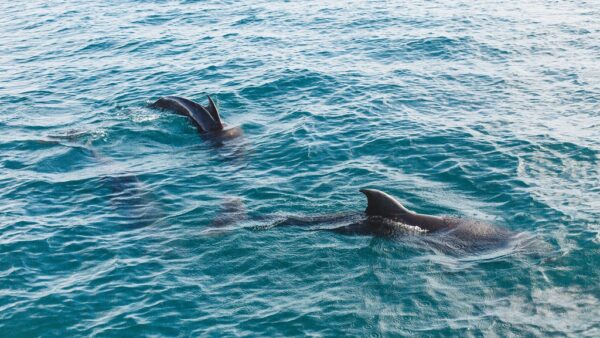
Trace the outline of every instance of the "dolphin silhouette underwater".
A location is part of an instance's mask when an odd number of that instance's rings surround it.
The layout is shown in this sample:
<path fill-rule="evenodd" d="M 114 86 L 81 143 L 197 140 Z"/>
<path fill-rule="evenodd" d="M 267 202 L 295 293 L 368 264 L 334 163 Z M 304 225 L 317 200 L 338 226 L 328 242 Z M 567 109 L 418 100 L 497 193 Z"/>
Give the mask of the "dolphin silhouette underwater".
<path fill-rule="evenodd" d="M 218 109 L 214 103 L 210 96 L 208 96 L 208 107 L 184 98 L 176 96 L 164 96 L 149 106 L 149 107 L 172 111 L 180 115 L 187 116 L 192 122 L 202 136 L 215 139 L 229 139 L 237 137 L 242 134 L 242 129 L 238 127 L 233 127 L 226 130 L 223 123 L 222 123 Z"/>
<path fill-rule="evenodd" d="M 330 215 L 312 216 L 289 216 L 273 223 L 267 227 L 294 226 L 305 227 L 312 231 L 326 231 L 344 235 L 357 236 L 369 236 L 396 239 L 408 235 L 422 236 L 424 241 L 431 245 L 444 251 L 476 251 L 497 248 L 507 244 L 516 234 L 506 229 L 484 222 L 457 217 L 447 216 L 437 216 L 417 213 L 408 209 L 393 197 L 384 192 L 374 189 L 360 189 L 367 199 L 367 209 L 362 213 L 354 212 Z M 233 219 L 232 215 L 220 216 L 229 220 Z"/>
<path fill-rule="evenodd" d="M 117 220 L 123 225 L 130 229 L 138 228 L 148 226 L 153 224 L 163 216 L 162 211 L 156 201 L 156 196 L 151 192 L 147 188 L 143 183 L 136 175 L 129 173 L 125 173 L 121 171 L 114 160 L 104 156 L 92 145 L 94 140 L 91 132 L 87 131 L 70 130 L 62 134 L 48 135 L 48 140 L 43 140 L 37 141 L 43 143 L 66 147 L 78 148 L 90 154 L 92 158 L 96 161 L 95 166 L 104 166 L 108 168 L 116 167 L 115 171 L 109 169 L 109 173 L 105 173 L 98 178 L 97 191 L 106 193 L 115 213 L 111 216 L 113 221 Z M 83 142 L 87 137 L 87 141 Z"/>

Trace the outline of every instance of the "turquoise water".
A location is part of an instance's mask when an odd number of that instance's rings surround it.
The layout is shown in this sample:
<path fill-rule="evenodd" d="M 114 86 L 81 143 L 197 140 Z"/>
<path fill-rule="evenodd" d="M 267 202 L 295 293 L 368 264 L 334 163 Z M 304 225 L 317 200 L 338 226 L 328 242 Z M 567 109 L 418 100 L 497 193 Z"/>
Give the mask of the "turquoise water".
<path fill-rule="evenodd" d="M 586 2 L 458 2 L 444 0 L 432 2 L 383 3 L 363 1 L 325 5 L 319 3 L 122 1 L 86 2 L 1 2 L 0 10 L 0 336 L 297 336 L 387 336 L 600 335 L 600 7 Z M 489 222 L 518 234 L 508 246 L 482 252 L 440 251 L 424 242 L 420 233 L 395 240 L 269 225 L 279 218 L 359 211 L 367 205 L 358 188 L 379 188 L 397 197 L 410 208 L 423 213 L 455 215 Z M 147 104 L 163 95 L 180 95 L 206 104 L 205 94 L 214 95 L 226 124 L 243 127 L 245 136 L 219 145 L 202 140 L 185 117 L 148 109 Z M 238 201 L 247 211 L 221 229 L 211 227 L 227 202 Z"/>

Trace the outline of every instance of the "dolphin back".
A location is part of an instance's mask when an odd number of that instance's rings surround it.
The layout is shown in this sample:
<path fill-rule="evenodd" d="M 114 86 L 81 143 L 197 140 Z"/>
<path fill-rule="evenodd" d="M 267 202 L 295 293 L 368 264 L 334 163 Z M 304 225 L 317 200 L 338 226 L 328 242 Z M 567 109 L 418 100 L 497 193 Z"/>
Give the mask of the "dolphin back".
<path fill-rule="evenodd" d="M 186 116 L 190 118 L 196 126 L 199 131 L 203 133 L 222 130 L 223 126 L 217 109 L 210 97 L 208 97 L 209 102 L 209 106 L 205 107 L 195 102 L 181 97 L 173 96 L 167 96 L 161 98 L 151 105 L 152 108 L 158 108 L 172 111 L 178 114 Z"/>

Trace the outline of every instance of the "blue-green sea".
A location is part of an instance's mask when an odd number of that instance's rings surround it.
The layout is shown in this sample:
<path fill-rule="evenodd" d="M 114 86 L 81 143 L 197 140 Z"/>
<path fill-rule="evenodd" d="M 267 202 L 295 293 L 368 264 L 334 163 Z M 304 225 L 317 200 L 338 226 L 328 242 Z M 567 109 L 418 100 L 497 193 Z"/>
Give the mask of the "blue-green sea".
<path fill-rule="evenodd" d="M 600 5 L 594 1 L 351 1 L 347 2 L 295 1 L 5 1 L 0 2 L 0 337 L 100 337 L 295 336 L 414 337 L 600 336 Z M 489 223 L 515 234 L 508 244 L 484 250 L 442 250 L 428 241 L 432 234 L 418 232 L 395 238 L 344 235 L 318 229 L 332 227 L 327 222 L 310 228 L 275 226 L 282 219 L 364 211 L 367 200 L 358 190 L 365 187 L 384 190 L 414 211 L 434 215 L 450 215 Z M 216 143 L 201 137 L 188 118 L 147 106 L 164 95 L 179 95 L 206 105 L 208 94 L 217 101 L 224 123 L 244 129 L 243 137 Z M 234 204 L 237 213 L 222 216 Z"/>

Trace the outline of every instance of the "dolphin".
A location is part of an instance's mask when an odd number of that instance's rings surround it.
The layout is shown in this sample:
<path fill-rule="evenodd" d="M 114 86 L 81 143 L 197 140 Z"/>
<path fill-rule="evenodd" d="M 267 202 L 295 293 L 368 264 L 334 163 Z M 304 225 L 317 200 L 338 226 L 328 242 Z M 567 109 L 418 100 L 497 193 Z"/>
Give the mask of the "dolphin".
<path fill-rule="evenodd" d="M 147 190 L 145 186 L 136 175 L 116 172 L 115 173 L 105 174 L 98 179 L 99 184 L 98 188 L 103 187 L 107 188 L 107 194 L 113 207 L 115 212 L 112 216 L 112 221 L 117 221 L 130 229 L 143 227 L 151 225 L 163 217 L 162 212 L 157 203 L 154 194 Z M 56 144 L 60 146 L 77 147 L 82 149 L 89 153 L 96 162 L 96 166 L 100 165 L 104 165 L 109 168 L 117 167 L 112 159 L 103 156 L 93 145 L 94 139 L 89 131 L 70 130 L 63 134 L 51 135 L 48 136 L 49 140 L 43 140 L 44 143 Z M 83 142 L 87 137 L 87 141 Z"/>
<path fill-rule="evenodd" d="M 515 235 L 508 230 L 483 222 L 456 217 L 446 216 L 437 216 L 417 213 L 410 210 L 393 197 L 382 191 L 374 189 L 359 189 L 367 197 L 367 207 L 362 214 L 349 213 L 334 215 L 327 215 L 312 217 L 301 217 L 293 216 L 277 222 L 272 226 L 313 226 L 317 224 L 330 224 L 334 227 L 311 229 L 318 231 L 328 231 L 340 234 L 392 238 L 399 238 L 408 234 L 416 234 L 430 236 L 425 240 L 434 246 L 444 249 L 459 248 L 467 251 L 499 247 L 507 243 Z"/>
<path fill-rule="evenodd" d="M 152 108 L 158 108 L 172 111 L 176 113 L 190 118 L 193 123 L 201 135 L 207 136 L 212 138 L 227 139 L 234 138 L 242 134 L 241 128 L 236 127 L 225 129 L 220 117 L 219 111 L 210 96 L 208 96 L 208 107 L 184 98 L 176 96 L 164 96 L 149 106 Z"/>
<path fill-rule="evenodd" d="M 487 223 L 457 217 L 445 216 L 436 216 L 416 213 L 408 209 L 393 197 L 384 192 L 374 189 L 363 189 L 359 190 L 367 197 L 367 207 L 365 211 L 366 218 L 381 218 L 398 222 L 407 225 L 415 227 L 429 233 L 442 232 L 446 232 L 458 237 L 474 239 L 488 239 L 492 240 L 500 237 L 504 237 L 509 234 L 507 230 L 499 228 Z"/>

